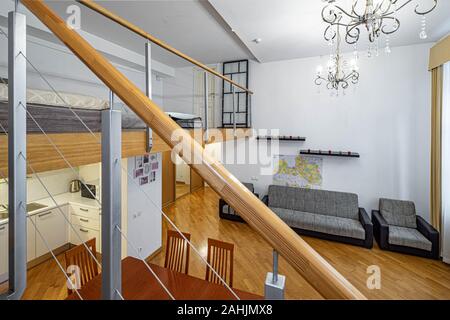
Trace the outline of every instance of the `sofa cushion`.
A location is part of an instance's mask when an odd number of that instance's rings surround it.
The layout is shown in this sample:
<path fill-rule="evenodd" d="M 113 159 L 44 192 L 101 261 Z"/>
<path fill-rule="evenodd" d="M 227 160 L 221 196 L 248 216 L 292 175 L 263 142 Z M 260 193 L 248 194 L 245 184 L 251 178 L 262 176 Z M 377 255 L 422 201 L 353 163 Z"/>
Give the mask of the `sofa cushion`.
<path fill-rule="evenodd" d="M 298 211 L 352 219 L 359 220 L 358 196 L 355 194 L 322 190 L 299 188 L 283 186 L 270 185 L 268 194 L 269 196 L 269 206 L 273 207 L 282 208 Z"/>
<path fill-rule="evenodd" d="M 380 211 L 383 217 L 389 225 L 391 225 L 408 228 L 417 228 L 416 219 L 416 214 L 414 202 L 408 201 L 396 200 L 381 198 L 379 202 Z"/>
<path fill-rule="evenodd" d="M 352 219 L 330 216 L 298 211 L 282 208 L 271 207 L 272 210 L 285 222 L 291 227 L 296 228 L 341 236 L 365 240 L 365 230 L 359 221 Z"/>
<path fill-rule="evenodd" d="M 432 247 L 432 243 L 420 233 L 417 229 L 409 228 L 394 226 L 389 226 L 389 232 L 388 243 L 394 245 L 402 246 L 411 247 L 428 251 L 431 251 Z"/>

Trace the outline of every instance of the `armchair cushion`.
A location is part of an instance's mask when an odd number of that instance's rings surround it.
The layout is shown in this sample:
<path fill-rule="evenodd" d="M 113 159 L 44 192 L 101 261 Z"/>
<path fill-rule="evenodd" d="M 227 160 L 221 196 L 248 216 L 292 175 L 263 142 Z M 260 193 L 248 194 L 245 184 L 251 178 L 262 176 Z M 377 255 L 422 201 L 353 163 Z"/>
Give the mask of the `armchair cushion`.
<path fill-rule="evenodd" d="M 395 226 L 407 228 L 417 229 L 416 216 L 416 212 L 414 203 L 410 201 L 395 200 L 380 198 L 379 205 L 381 214 L 386 221 L 390 226 Z"/>
<path fill-rule="evenodd" d="M 389 231 L 388 242 L 390 245 L 394 245 L 410 247 L 428 251 L 431 251 L 432 247 L 432 243 L 421 233 L 417 229 L 409 228 L 394 226 L 389 226 Z"/>

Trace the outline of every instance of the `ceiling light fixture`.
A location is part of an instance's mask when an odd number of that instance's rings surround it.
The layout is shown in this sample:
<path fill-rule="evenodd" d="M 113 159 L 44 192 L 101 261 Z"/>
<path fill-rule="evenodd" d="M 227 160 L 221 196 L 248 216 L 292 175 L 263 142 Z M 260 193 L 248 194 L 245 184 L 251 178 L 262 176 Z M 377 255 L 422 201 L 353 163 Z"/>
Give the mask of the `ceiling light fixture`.
<path fill-rule="evenodd" d="M 354 84 L 358 83 L 359 79 L 358 64 L 357 66 L 358 57 L 357 52 L 350 62 L 350 68 L 348 68 L 348 62 L 344 60 L 341 54 L 340 49 L 341 38 L 340 37 L 339 27 L 337 27 L 335 40 L 336 44 L 336 51 L 330 55 L 330 59 L 327 63 L 327 72 L 326 76 L 322 76 L 323 66 L 319 65 L 317 68 L 317 75 L 315 80 L 315 84 L 319 86 L 326 82 L 327 89 L 332 89 L 336 90 L 336 95 L 340 94 L 339 93 L 339 88 L 344 90 L 348 88 L 350 82 Z"/>
<path fill-rule="evenodd" d="M 368 38 L 370 43 L 377 42 L 381 34 L 386 35 L 387 45 L 385 51 L 390 53 L 389 40 L 388 36 L 397 31 L 400 27 L 400 22 L 396 13 L 412 2 L 414 0 L 365 0 L 364 10 L 359 11 L 357 8 L 361 0 L 354 0 L 350 11 L 346 11 L 341 7 L 335 4 L 336 0 L 322 0 L 327 3 L 322 11 L 322 20 L 329 24 L 325 30 L 324 37 L 326 41 L 332 41 L 336 36 L 336 32 L 333 27 L 344 27 L 346 32 L 345 41 L 349 44 L 356 44 L 360 37 L 361 31 L 360 27 L 365 27 L 368 33 Z M 420 10 L 418 3 L 413 11 L 421 17 L 421 27 L 419 35 L 421 39 L 427 39 L 426 24 L 426 15 L 433 11 L 437 5 L 437 0 L 429 0 L 434 2 L 428 10 Z M 372 49 L 370 45 L 369 51 Z"/>

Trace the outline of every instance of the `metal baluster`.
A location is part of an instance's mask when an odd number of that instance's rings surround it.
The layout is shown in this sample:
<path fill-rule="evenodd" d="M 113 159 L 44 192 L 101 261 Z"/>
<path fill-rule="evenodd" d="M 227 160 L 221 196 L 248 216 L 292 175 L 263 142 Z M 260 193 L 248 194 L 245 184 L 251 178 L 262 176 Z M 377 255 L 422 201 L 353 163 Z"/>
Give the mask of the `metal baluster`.
<path fill-rule="evenodd" d="M 234 85 L 231 85 L 232 89 L 232 97 L 233 115 L 233 133 L 236 138 L 236 112 L 235 93 L 235 89 Z"/>
<path fill-rule="evenodd" d="M 8 161 L 9 189 L 9 286 L 10 294 L 9 299 L 20 299 L 25 291 L 27 280 L 27 214 L 26 210 L 27 196 L 26 167 L 26 160 L 20 155 L 26 155 L 26 112 L 21 105 L 26 105 L 26 60 L 19 54 L 26 51 L 26 16 L 17 12 L 9 12 L 8 19 L 8 35 L 9 109 Z M 16 10 L 19 5 L 16 0 Z"/>
<path fill-rule="evenodd" d="M 151 100 L 152 98 L 152 88 L 151 67 L 151 44 L 148 40 L 145 44 L 145 68 L 146 84 L 145 88 L 146 90 L 146 94 Z M 147 127 L 146 134 L 147 148 L 147 152 L 150 152 L 153 146 L 153 139 L 152 130 L 148 125 Z"/>
<path fill-rule="evenodd" d="M 209 139 L 209 135 L 208 131 L 209 125 L 209 95 L 208 97 L 209 92 L 208 73 L 206 72 L 204 72 L 204 106 L 205 110 L 204 114 L 205 120 L 205 132 L 204 139 L 205 143 L 207 143 Z"/>
<path fill-rule="evenodd" d="M 267 273 L 265 285 L 265 298 L 269 300 L 283 300 L 284 298 L 285 285 L 286 277 L 278 274 L 278 252 L 275 250 L 273 250 L 273 273 Z"/>
<path fill-rule="evenodd" d="M 101 218 L 102 228 L 102 298 L 106 300 L 121 300 L 122 277 L 121 262 L 121 236 L 119 230 L 121 226 L 121 138 L 122 131 L 121 122 L 121 111 L 114 108 L 114 94 L 110 91 L 110 109 L 102 111 L 102 214 Z"/>

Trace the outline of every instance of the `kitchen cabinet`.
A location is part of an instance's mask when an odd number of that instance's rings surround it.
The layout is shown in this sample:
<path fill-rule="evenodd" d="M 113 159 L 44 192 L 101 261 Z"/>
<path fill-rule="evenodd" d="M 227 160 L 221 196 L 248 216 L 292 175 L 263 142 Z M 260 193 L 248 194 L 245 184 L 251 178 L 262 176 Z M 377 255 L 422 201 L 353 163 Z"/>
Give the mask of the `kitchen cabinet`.
<path fill-rule="evenodd" d="M 8 242 L 9 224 L 5 223 L 0 226 L 0 282 L 6 281 L 8 278 L 8 271 L 9 249 Z M 27 222 L 27 262 L 28 262 L 36 258 L 36 232 L 35 228 L 33 224 L 30 220 L 34 222 L 36 218 L 33 216 L 29 216 Z"/>
<path fill-rule="evenodd" d="M 97 239 L 96 240 L 96 248 L 97 252 L 101 253 L 101 230 L 100 226 L 101 220 L 101 213 L 100 209 L 96 208 L 89 207 L 76 204 L 71 204 L 70 209 L 70 220 L 73 227 L 69 231 L 69 241 L 71 244 L 78 245 L 93 238 Z"/>
<path fill-rule="evenodd" d="M 100 231 L 76 225 L 73 226 L 75 230 L 71 229 L 70 232 L 70 243 L 74 244 L 75 245 L 79 245 L 83 242 L 85 242 L 94 238 L 96 239 L 96 251 L 100 253 L 101 251 L 101 246 Z"/>
<path fill-rule="evenodd" d="M 2 282 L 6 280 L 8 276 L 8 224 L 6 223 L 0 225 L 0 282 Z"/>
<path fill-rule="evenodd" d="M 71 203 L 70 210 L 71 215 L 75 215 L 89 218 L 93 220 L 100 220 L 100 209 L 91 207 L 89 206 L 85 206 Z"/>
<path fill-rule="evenodd" d="M 39 257 L 49 252 L 49 249 L 53 250 L 66 244 L 68 237 L 68 224 L 66 220 L 68 216 L 68 206 L 66 205 L 56 208 L 55 208 L 35 215 L 37 232 L 36 235 L 36 257 Z M 45 238 L 45 243 L 42 239 L 41 235 Z"/>

